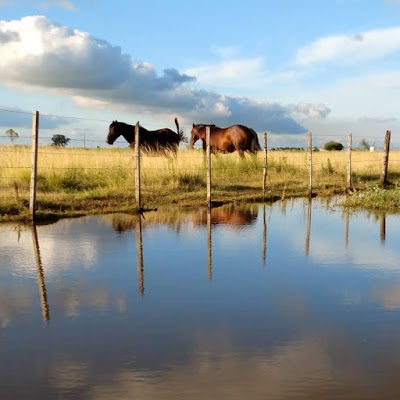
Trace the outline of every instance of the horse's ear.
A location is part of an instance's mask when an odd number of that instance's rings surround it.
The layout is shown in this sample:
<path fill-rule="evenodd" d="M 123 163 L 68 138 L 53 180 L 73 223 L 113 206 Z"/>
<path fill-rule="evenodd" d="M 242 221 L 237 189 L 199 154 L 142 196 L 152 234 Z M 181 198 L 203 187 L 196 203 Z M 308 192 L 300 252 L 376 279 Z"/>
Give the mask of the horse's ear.
<path fill-rule="evenodd" d="M 193 122 L 193 127 L 194 129 L 195 125 Z"/>

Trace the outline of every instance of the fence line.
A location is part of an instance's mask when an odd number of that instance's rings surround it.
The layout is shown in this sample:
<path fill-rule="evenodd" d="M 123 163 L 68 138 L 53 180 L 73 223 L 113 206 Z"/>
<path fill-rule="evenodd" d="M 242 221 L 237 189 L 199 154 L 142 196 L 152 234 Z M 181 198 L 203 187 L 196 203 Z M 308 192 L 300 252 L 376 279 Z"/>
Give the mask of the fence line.
<path fill-rule="evenodd" d="M 32 154 L 30 166 L 8 165 L 0 166 L 4 169 L 30 169 L 29 192 L 29 207 L 31 220 L 35 219 L 38 172 L 38 164 L 40 160 L 39 143 L 39 112 L 35 111 L 32 116 Z M 287 162 L 287 156 L 279 157 L 277 161 L 274 157 L 275 150 L 270 149 L 270 160 L 267 148 L 267 135 L 266 131 L 263 135 L 263 163 L 258 165 L 255 163 L 249 167 L 248 178 L 240 176 L 239 182 L 256 182 L 252 176 L 255 172 L 262 171 L 262 177 L 259 184 L 264 200 L 266 196 L 268 181 L 268 160 L 272 166 L 275 161 L 285 166 Z M 101 154 L 102 157 L 112 157 L 116 155 L 129 161 L 130 157 L 134 159 L 134 169 L 135 179 L 134 184 L 135 194 L 138 210 L 142 210 L 142 196 L 143 190 L 141 186 L 142 165 L 141 160 L 143 156 L 139 146 L 140 141 L 139 134 L 139 121 L 135 127 L 137 138 L 133 156 L 122 154 L 123 148 L 116 152 L 112 151 L 108 154 Z M 217 174 L 229 171 L 232 167 L 227 167 L 223 165 L 218 165 L 218 161 L 212 162 L 211 151 L 209 144 L 210 131 L 207 135 L 207 143 L 205 159 L 207 192 L 207 206 L 212 207 L 212 184 L 213 180 L 219 183 L 232 182 L 224 175 Z M 312 147 L 312 134 L 310 131 L 307 135 L 307 151 L 300 155 L 294 153 L 290 158 L 292 165 L 298 167 L 303 165 L 308 174 L 308 195 L 312 195 L 314 178 L 313 173 L 313 164 L 318 158 L 318 154 Z M 386 185 L 388 181 L 389 155 L 390 145 L 390 131 L 386 131 L 384 150 L 379 177 L 381 185 Z M 352 167 L 354 163 L 370 163 L 374 161 L 353 160 L 352 153 L 352 134 L 348 134 L 348 148 L 346 168 L 347 176 L 347 188 L 351 190 L 353 172 Z M 89 170 L 112 170 L 112 168 L 89 166 L 91 167 L 54 167 L 43 165 L 40 170 L 78 170 L 82 169 Z M 181 159 L 191 159 L 204 160 L 204 156 L 199 151 L 199 156 L 193 154 L 189 156 L 181 155 Z M 99 154 L 87 153 L 83 151 L 72 153 L 77 156 L 85 156 L 98 157 Z M 71 156 L 70 152 L 57 151 L 46 153 L 47 154 Z M 329 156 L 328 159 L 320 161 L 322 166 L 330 166 Z M 198 168 L 187 167 L 184 172 L 197 172 Z M 15 176 L 1 176 L 1 180 L 18 178 Z M 167 171 L 175 171 L 176 165 L 168 166 Z M 16 151 L 0 149 L 4 153 L 15 153 Z M 159 155 L 145 154 L 149 158 L 161 157 Z M 146 170 L 160 170 L 151 166 L 146 166 Z M 391 159 L 391 162 L 399 162 L 399 159 Z M 17 196 L 19 190 L 14 181 Z M 42 194 L 47 197 L 53 194 Z M 331 137 L 334 135 L 318 135 Z M 20 153 L 28 153 L 27 149 Z M 126 165 L 124 160 L 121 166 Z M 127 187 L 131 186 L 127 181 Z M 90 139 L 86 141 L 95 141 Z"/>

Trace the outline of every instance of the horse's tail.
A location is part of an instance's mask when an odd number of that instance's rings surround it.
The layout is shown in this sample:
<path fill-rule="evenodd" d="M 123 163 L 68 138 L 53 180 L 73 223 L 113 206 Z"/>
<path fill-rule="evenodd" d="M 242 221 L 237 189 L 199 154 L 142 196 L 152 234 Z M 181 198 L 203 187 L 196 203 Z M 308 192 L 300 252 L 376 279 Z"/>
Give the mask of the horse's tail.
<path fill-rule="evenodd" d="M 179 138 L 179 141 L 187 142 L 185 135 L 184 137 L 183 129 L 180 129 L 178 121 L 178 119 L 179 118 L 175 117 L 175 121 L 174 119 L 176 126 L 177 130 L 177 134 Z"/>

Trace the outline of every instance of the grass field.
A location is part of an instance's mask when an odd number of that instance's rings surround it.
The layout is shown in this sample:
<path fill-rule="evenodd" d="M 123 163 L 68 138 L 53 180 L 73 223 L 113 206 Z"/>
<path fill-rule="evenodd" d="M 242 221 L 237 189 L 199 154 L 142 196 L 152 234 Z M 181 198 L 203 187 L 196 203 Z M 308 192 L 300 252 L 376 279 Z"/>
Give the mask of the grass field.
<path fill-rule="evenodd" d="M 128 148 L 111 148 L 88 149 L 45 146 L 39 149 L 37 192 L 38 212 L 59 215 L 89 214 L 95 212 L 128 211 L 135 209 L 135 164 L 132 150 Z M 141 159 L 141 176 L 142 200 L 146 208 L 169 204 L 178 204 L 182 206 L 200 206 L 206 203 L 206 164 L 202 151 L 181 149 L 176 157 L 170 157 L 143 155 Z M 264 154 L 261 150 L 256 156 L 246 155 L 244 160 L 234 153 L 212 156 L 212 199 L 216 202 L 240 202 L 263 201 L 263 176 Z M 31 148 L 27 146 L 0 146 L 1 161 L 0 166 L 0 215 L 4 218 L 27 215 L 31 170 Z M 308 188 L 307 155 L 305 151 L 269 151 L 266 200 L 287 197 L 306 196 Z M 313 193 L 320 196 L 345 193 L 347 185 L 347 151 L 313 151 Z M 379 182 L 383 154 L 379 152 L 352 151 L 352 177 L 353 187 L 360 190 Z M 396 185 L 400 177 L 400 151 L 391 151 L 389 159 L 389 181 Z"/>

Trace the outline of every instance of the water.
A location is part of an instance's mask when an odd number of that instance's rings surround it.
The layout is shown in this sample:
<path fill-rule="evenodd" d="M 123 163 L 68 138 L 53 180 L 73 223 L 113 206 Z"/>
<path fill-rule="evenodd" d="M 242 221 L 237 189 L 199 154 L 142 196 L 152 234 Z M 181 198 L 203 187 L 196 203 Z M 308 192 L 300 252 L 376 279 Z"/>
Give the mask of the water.
<path fill-rule="evenodd" d="M 400 366 L 400 277 L 399 216 L 389 215 L 378 217 L 365 213 L 347 214 L 335 206 L 301 200 L 268 206 L 226 207 L 208 212 L 159 211 L 145 214 L 145 219 L 140 220 L 133 216 L 115 215 L 62 220 L 52 225 L 22 227 L 14 224 L 0 224 L 0 399 L 275 399 L 397 399 L 400 395 L 398 373 Z"/>

